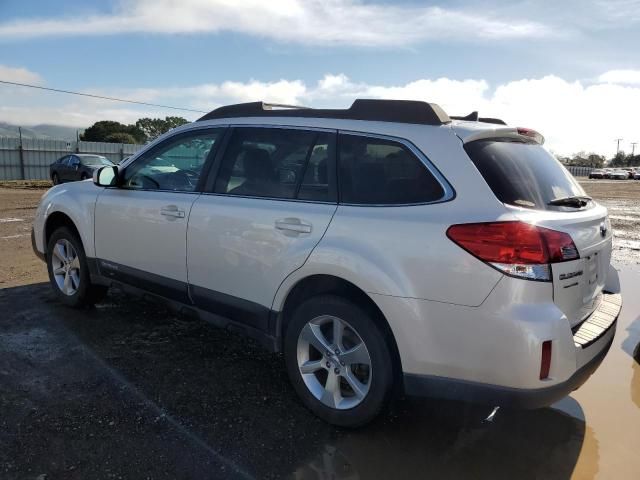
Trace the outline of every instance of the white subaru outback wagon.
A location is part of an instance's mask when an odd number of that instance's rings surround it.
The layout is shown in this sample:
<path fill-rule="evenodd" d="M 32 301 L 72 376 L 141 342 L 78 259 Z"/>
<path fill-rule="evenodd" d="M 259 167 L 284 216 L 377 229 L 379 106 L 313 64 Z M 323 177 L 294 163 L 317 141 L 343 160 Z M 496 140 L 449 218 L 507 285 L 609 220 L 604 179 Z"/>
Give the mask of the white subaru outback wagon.
<path fill-rule="evenodd" d="M 415 101 L 358 100 L 345 110 L 282 108 L 257 102 L 218 108 L 197 121 L 167 133 L 117 167 L 102 167 L 90 181 L 55 186 L 46 193 L 38 207 L 33 232 L 33 249 L 47 264 L 51 285 L 61 301 L 73 307 L 100 301 L 111 284 L 133 293 L 161 298 L 174 308 L 253 337 L 273 351 L 282 351 L 293 387 L 307 407 L 326 421 L 343 426 L 359 426 L 373 419 L 396 393 L 464 400 L 498 406 L 533 408 L 549 405 L 580 386 L 599 365 L 612 343 L 621 302 L 616 271 L 610 265 L 612 234 L 606 209 L 588 197 L 567 170 L 542 146 L 543 137 L 533 130 L 509 127 L 499 119 L 448 116 L 438 105 Z"/>

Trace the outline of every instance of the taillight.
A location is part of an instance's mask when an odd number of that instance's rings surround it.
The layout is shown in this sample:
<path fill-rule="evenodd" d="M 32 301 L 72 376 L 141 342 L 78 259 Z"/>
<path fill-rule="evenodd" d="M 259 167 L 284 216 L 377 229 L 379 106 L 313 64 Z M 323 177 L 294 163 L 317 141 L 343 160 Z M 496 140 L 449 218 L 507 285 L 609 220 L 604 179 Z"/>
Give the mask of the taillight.
<path fill-rule="evenodd" d="M 512 222 L 495 222 L 452 225 L 446 232 L 447 236 L 458 245 L 479 259 L 499 270 L 511 276 L 535 280 L 550 281 L 551 275 L 550 264 L 579 258 L 579 253 L 569 234 L 517 221 Z"/>
<path fill-rule="evenodd" d="M 538 132 L 532 129 L 520 127 L 518 127 L 517 130 L 518 134 L 532 139 L 541 145 L 544 143 L 544 137 Z"/>

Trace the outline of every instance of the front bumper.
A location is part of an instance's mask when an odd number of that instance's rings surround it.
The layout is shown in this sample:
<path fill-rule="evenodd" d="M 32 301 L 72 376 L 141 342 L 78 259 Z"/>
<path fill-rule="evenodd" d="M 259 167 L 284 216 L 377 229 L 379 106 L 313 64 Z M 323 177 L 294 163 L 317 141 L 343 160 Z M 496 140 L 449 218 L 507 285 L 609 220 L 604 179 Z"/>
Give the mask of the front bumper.
<path fill-rule="evenodd" d="M 404 387 L 406 395 L 432 397 L 498 406 L 532 409 L 547 406 L 559 400 L 581 386 L 599 366 L 609 350 L 615 333 L 616 323 L 623 303 L 620 294 L 605 294 L 599 306 L 590 317 L 573 329 L 573 338 L 577 356 L 578 368 L 567 380 L 547 387 L 531 389 L 521 389 L 429 375 L 404 374 Z"/>
<path fill-rule="evenodd" d="M 45 254 L 41 252 L 38 250 L 36 245 L 34 228 L 32 226 L 31 233 L 31 242 L 34 253 L 40 260 L 45 261 L 46 261 Z"/>

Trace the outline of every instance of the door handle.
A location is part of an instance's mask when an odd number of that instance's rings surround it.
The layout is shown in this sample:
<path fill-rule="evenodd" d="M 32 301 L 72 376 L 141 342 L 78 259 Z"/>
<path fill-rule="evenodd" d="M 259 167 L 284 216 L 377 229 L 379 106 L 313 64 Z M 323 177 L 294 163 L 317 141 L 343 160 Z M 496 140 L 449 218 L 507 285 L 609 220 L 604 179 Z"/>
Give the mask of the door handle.
<path fill-rule="evenodd" d="M 179 218 L 184 218 L 185 216 L 185 211 L 183 210 L 179 210 L 177 206 L 173 205 L 168 205 L 170 206 L 163 207 L 160 211 L 161 215 L 168 217 Z"/>
<path fill-rule="evenodd" d="M 286 219 L 276 220 L 275 224 L 275 228 L 279 230 L 290 232 L 301 233 L 312 233 L 312 225 L 297 218 L 284 218 Z"/>

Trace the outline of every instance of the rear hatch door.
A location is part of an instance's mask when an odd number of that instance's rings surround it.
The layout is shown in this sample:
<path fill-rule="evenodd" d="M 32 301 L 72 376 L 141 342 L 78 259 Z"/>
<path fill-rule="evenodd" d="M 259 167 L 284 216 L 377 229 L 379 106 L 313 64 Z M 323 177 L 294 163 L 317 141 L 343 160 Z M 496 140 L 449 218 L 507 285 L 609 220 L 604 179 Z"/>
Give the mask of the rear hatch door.
<path fill-rule="evenodd" d="M 589 199 L 576 179 L 536 140 L 512 135 L 484 138 L 465 143 L 465 149 L 472 161 L 496 196 L 519 220 L 569 234 L 576 245 L 580 258 L 573 260 L 552 264 L 554 302 L 564 312 L 572 326 L 578 324 L 597 307 L 605 283 L 611 257 L 612 235 L 606 208 Z"/>

